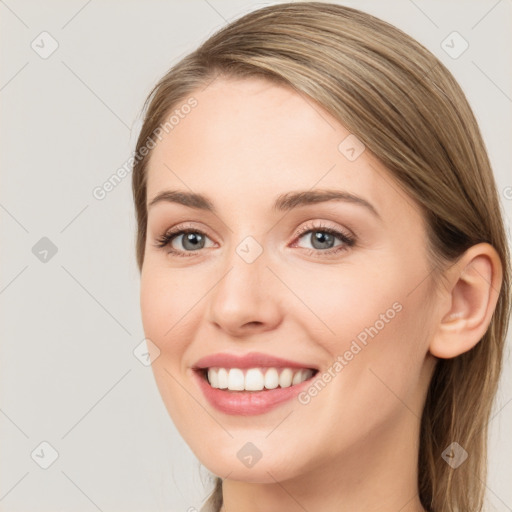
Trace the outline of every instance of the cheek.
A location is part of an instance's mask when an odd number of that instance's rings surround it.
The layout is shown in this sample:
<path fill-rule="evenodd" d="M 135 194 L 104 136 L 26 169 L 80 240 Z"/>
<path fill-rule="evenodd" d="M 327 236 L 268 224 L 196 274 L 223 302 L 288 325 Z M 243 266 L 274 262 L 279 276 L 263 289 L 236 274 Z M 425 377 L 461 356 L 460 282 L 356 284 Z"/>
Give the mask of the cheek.
<path fill-rule="evenodd" d="M 369 431 L 396 414 L 415 414 L 420 418 L 422 398 L 418 393 L 422 390 L 418 385 L 427 355 L 431 324 L 429 324 L 430 310 L 425 290 L 420 287 L 411 293 L 410 280 L 390 280 L 388 290 L 377 290 L 373 300 L 363 300 L 358 308 L 353 308 L 340 314 L 336 327 L 341 334 L 329 348 L 334 362 L 341 355 L 343 364 L 337 366 L 337 375 L 332 391 L 333 397 L 343 397 L 344 413 L 352 414 L 358 425 L 365 424 Z"/>
<path fill-rule="evenodd" d="M 155 265 L 151 266 L 148 264 L 141 273 L 140 298 L 141 314 L 145 335 L 155 343 L 163 354 L 171 351 L 175 354 L 181 350 L 183 344 L 179 341 L 186 339 L 180 334 L 187 321 L 187 317 L 197 299 L 197 291 L 192 284 L 181 275 L 179 269 L 171 269 Z"/>
<path fill-rule="evenodd" d="M 293 291 L 300 301 L 291 300 L 291 304 L 296 304 L 288 312 L 292 314 L 294 321 L 300 322 L 303 330 L 309 334 L 312 340 L 323 346 L 332 358 L 348 349 L 351 341 L 358 336 L 363 340 L 369 337 L 366 330 L 377 324 L 377 329 L 381 331 L 394 321 L 403 305 L 407 285 L 391 263 L 387 264 L 383 261 L 383 267 L 376 265 L 347 264 L 342 266 L 334 266 L 294 275 L 288 274 L 288 281 L 294 283 Z M 386 273 L 381 269 L 386 267 Z"/>
<path fill-rule="evenodd" d="M 318 432 L 323 432 L 321 437 L 331 439 L 328 445 L 321 441 L 311 449 L 315 459 L 320 461 L 330 457 L 332 451 L 342 452 L 353 446 L 363 449 L 367 440 L 384 432 L 403 418 L 414 423 L 422 415 L 422 388 L 418 386 L 425 358 L 427 335 L 421 325 L 427 320 L 422 311 L 422 299 L 398 293 L 390 293 L 385 301 L 364 301 L 360 308 L 355 308 L 359 319 L 352 318 L 350 309 L 341 308 L 332 324 L 338 336 L 328 345 L 329 359 L 324 370 L 317 378 L 319 382 L 311 387 L 301 398 L 299 410 L 309 418 L 314 417 Z M 291 430 L 299 432 L 305 415 L 299 414 L 288 422 Z M 283 429 L 273 442 L 286 444 L 288 431 Z"/>
<path fill-rule="evenodd" d="M 384 399 L 396 400 L 390 388 L 399 396 L 406 396 L 417 382 L 428 350 L 430 309 L 426 284 L 419 285 L 428 273 L 421 267 L 407 268 L 396 259 L 392 261 L 381 260 L 380 265 L 349 266 L 331 271 L 330 275 L 316 274 L 314 280 L 310 274 L 297 281 L 297 294 L 314 314 L 293 315 L 309 338 L 324 349 L 324 367 L 329 369 L 333 375 L 342 376 L 330 379 L 335 383 L 331 389 L 350 403 L 350 397 L 357 396 L 359 402 L 367 400 L 368 411 Z"/>
<path fill-rule="evenodd" d="M 192 293 L 195 289 L 178 269 L 170 269 L 160 265 L 147 265 L 141 274 L 140 303 L 142 320 L 145 337 L 150 339 L 158 348 L 160 353 L 151 366 L 157 386 L 169 414 L 179 428 L 184 423 L 188 427 L 186 410 L 194 407 L 195 403 L 185 389 L 187 385 L 183 371 L 183 357 L 189 344 L 190 337 L 190 323 L 193 316 L 193 306 L 198 300 L 198 292 Z"/>

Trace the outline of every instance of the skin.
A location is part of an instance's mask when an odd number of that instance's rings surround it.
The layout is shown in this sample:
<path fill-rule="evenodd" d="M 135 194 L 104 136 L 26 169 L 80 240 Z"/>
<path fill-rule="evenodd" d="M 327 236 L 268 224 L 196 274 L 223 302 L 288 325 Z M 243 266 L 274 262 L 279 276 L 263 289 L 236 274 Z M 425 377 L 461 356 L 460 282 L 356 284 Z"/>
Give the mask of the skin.
<path fill-rule="evenodd" d="M 217 209 L 215 214 L 164 201 L 149 208 L 145 258 L 141 275 L 141 309 L 145 335 L 161 350 L 152 367 L 163 401 L 179 432 L 204 466 L 224 480 L 223 511 L 315 510 L 343 512 L 423 512 L 417 493 L 417 462 L 420 416 L 437 357 L 453 357 L 470 349 L 484 335 L 496 303 L 501 278 L 499 257 L 489 244 L 474 246 L 445 273 L 441 289 L 434 289 L 427 256 L 425 227 L 420 209 L 400 188 L 389 172 L 366 150 L 353 162 L 337 149 L 349 132 L 323 109 L 292 90 L 257 78 L 239 80 L 219 77 L 209 86 L 193 93 L 199 105 L 153 148 L 148 169 L 148 203 L 166 188 L 206 194 Z M 257 351 L 304 362 L 326 371 L 365 327 L 370 327 L 397 301 L 403 308 L 306 406 L 294 399 L 265 414 L 247 417 L 223 414 L 209 405 L 193 378 L 191 367 L 201 357 L 219 352 L 243 353 Z M 340 201 L 323 202 L 277 213 L 270 207 L 278 194 L 319 188 L 345 190 L 364 198 L 376 208 L 379 218 L 361 205 Z M 325 225 L 356 236 L 355 244 L 329 256 L 312 241 L 312 233 L 294 237 L 298 227 Z M 177 236 L 171 246 L 192 256 L 182 258 L 154 245 L 169 228 L 185 224 L 206 234 L 204 249 L 184 248 L 184 236 Z M 236 253 L 237 246 L 250 235 L 264 250 L 254 262 L 248 263 Z M 240 462 L 236 453 L 249 441 L 263 454 L 251 469 Z"/>

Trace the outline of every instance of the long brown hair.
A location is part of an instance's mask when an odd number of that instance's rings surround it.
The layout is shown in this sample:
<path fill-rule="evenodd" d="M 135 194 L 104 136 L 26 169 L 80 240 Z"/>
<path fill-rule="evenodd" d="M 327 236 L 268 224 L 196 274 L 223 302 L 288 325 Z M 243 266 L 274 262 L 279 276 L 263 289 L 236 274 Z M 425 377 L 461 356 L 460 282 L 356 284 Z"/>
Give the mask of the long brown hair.
<path fill-rule="evenodd" d="M 483 505 L 487 467 L 487 429 L 501 370 L 503 349 L 510 315 L 510 262 L 500 204 L 491 167 L 476 120 L 462 90 L 446 67 L 422 45 L 395 27 L 366 13 L 339 5 L 320 2 L 295 2 L 273 5 L 250 13 L 225 26 L 179 62 L 155 85 L 144 105 L 144 123 L 137 143 L 132 185 L 138 226 L 136 248 L 138 268 L 142 269 L 146 239 L 146 170 L 150 155 L 139 155 L 172 110 L 192 97 L 193 93 L 220 75 L 228 77 L 262 77 L 290 87 L 315 101 L 362 141 L 368 149 L 383 163 L 413 200 L 422 208 L 428 229 L 428 254 L 437 277 L 468 248 L 480 242 L 490 243 L 499 254 L 503 267 L 503 284 L 488 331 L 473 349 L 455 358 L 438 360 L 430 385 L 421 421 L 418 475 L 418 490 L 423 508 L 434 512 L 480 511 Z M 440 455 L 455 440 L 470 454 L 465 463 L 453 470 Z M 208 503 L 215 511 L 222 505 L 222 481 L 218 477 Z"/>

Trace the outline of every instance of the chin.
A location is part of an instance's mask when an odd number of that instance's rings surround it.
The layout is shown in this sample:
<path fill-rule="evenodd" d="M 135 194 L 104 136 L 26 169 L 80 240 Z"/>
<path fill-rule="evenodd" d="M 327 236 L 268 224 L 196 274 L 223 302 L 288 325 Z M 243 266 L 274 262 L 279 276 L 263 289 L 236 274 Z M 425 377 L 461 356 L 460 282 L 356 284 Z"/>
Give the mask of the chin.
<path fill-rule="evenodd" d="M 231 440 L 228 446 L 217 447 L 215 452 L 211 451 L 204 442 L 197 451 L 193 450 L 200 463 L 212 473 L 220 477 L 249 483 L 272 484 L 278 481 L 285 481 L 295 477 L 305 470 L 307 464 L 299 464 L 295 454 L 286 455 L 275 447 L 269 446 L 260 451 L 249 441 Z M 266 457 L 265 451 L 270 452 Z M 250 439 L 249 435 L 244 439 Z"/>

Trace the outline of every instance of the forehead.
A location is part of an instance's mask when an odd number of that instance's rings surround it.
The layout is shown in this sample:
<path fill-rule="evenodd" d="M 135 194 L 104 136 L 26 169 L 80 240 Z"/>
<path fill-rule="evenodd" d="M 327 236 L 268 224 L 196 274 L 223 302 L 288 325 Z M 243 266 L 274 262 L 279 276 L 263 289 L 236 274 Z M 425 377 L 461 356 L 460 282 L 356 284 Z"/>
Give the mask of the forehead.
<path fill-rule="evenodd" d="M 391 178 L 381 164 L 366 149 L 356 160 L 350 160 L 344 152 L 346 141 L 353 142 L 354 137 L 345 127 L 313 100 L 284 85 L 278 85 L 261 78 L 239 79 L 218 78 L 204 89 L 199 89 L 192 94 L 197 104 L 160 140 L 152 151 L 148 171 L 148 202 L 163 189 L 179 189 L 202 193 L 237 207 L 243 204 L 261 204 L 264 196 L 272 197 L 294 190 L 305 190 L 315 188 L 341 188 L 362 195 L 380 209 L 395 205 L 398 199 L 396 187 L 388 186 Z M 184 98 L 180 104 L 185 104 L 190 98 Z"/>
<path fill-rule="evenodd" d="M 273 151 L 273 160 L 278 160 L 279 155 L 286 155 L 288 160 L 306 144 L 308 148 L 317 144 L 319 139 L 329 138 L 324 145 L 335 143 L 340 134 L 334 136 L 335 132 L 345 133 L 346 131 L 336 120 L 310 99 L 286 86 L 273 83 L 260 77 L 242 79 L 217 78 L 205 88 L 200 88 L 190 95 L 197 103 L 194 109 L 182 117 L 165 138 L 171 139 L 169 144 L 162 144 L 154 154 L 173 152 L 177 148 L 181 154 L 196 141 L 194 153 L 188 156 L 200 156 L 206 152 L 225 153 L 230 160 L 236 152 L 242 159 L 257 158 L 258 154 L 264 154 L 267 158 Z M 190 99 L 184 98 L 181 103 L 182 105 Z M 337 150 L 334 144 L 333 151 Z M 247 161 L 246 166 L 251 164 Z"/>

